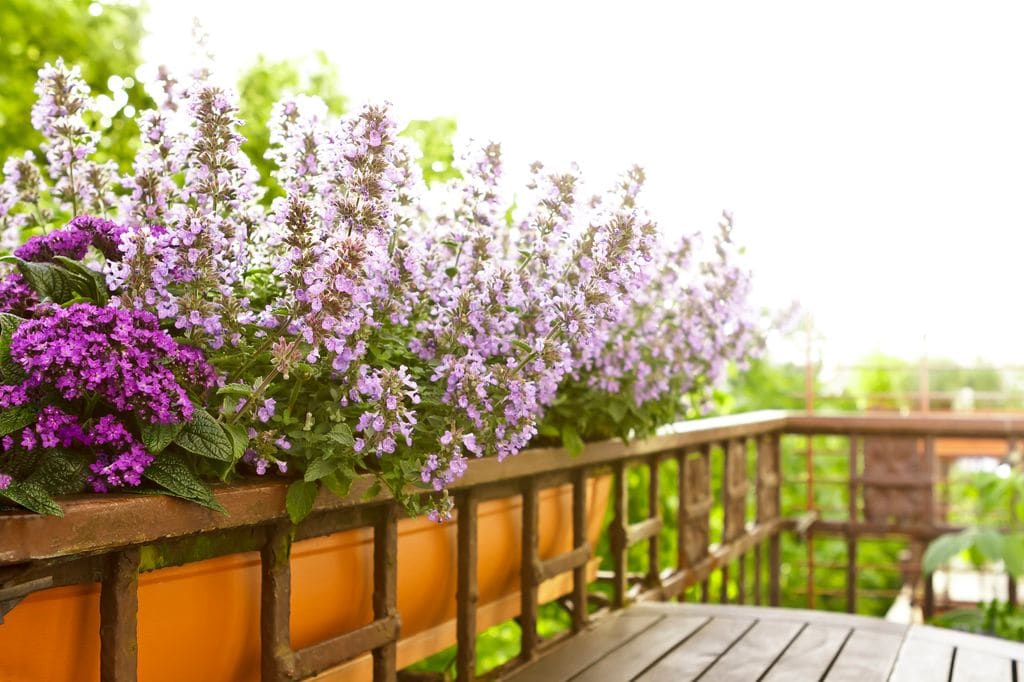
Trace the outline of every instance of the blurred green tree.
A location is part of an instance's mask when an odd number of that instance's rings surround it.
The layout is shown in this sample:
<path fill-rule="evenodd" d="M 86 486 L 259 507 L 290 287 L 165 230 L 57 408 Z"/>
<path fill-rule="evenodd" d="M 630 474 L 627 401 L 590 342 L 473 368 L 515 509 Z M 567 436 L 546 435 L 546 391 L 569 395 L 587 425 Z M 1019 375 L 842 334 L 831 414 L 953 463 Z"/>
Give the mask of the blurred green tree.
<path fill-rule="evenodd" d="M 140 62 L 140 45 L 144 32 L 142 23 L 146 8 L 142 3 L 109 3 L 96 0 L 3 0 L 0 4 L 0 103 L 0 163 L 9 156 L 38 147 L 43 138 L 31 127 L 30 111 L 36 97 L 33 91 L 38 69 L 62 56 L 67 64 L 78 64 L 94 95 L 101 96 L 100 104 L 103 111 L 97 114 L 98 123 L 105 128 L 97 158 L 114 160 L 126 170 L 132 158 L 136 144 L 137 128 L 132 120 L 136 111 L 152 104 L 134 75 Z"/>

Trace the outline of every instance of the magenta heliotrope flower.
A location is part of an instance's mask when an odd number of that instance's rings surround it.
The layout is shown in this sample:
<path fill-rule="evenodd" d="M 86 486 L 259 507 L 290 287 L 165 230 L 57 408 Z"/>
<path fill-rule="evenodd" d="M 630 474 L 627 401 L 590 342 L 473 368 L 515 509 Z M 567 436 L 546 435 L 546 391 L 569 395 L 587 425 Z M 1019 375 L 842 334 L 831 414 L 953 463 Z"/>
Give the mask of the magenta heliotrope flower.
<path fill-rule="evenodd" d="M 63 308 L 48 306 L 40 318 L 24 322 L 12 336 L 10 357 L 26 371 L 27 377 L 21 384 L 0 387 L 0 407 L 23 404 L 53 390 L 65 401 L 97 396 L 117 411 L 136 413 L 141 419 L 154 423 L 175 423 L 189 420 L 194 409 L 183 382 L 207 389 L 215 383 L 215 372 L 198 349 L 178 343 L 158 327 L 156 317 L 146 312 L 101 307 L 82 303 Z"/>
<path fill-rule="evenodd" d="M 29 287 L 23 276 L 17 272 L 11 272 L 0 281 L 0 312 L 6 312 L 22 317 L 30 315 L 39 301 L 35 291 Z"/>

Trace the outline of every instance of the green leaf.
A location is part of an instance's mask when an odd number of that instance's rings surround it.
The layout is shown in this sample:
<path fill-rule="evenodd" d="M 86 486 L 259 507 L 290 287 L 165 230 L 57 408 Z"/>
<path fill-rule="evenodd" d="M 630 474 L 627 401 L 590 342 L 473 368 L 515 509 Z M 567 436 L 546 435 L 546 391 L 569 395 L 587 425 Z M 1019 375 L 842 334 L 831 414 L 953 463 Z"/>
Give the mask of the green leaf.
<path fill-rule="evenodd" d="M 35 421 L 37 413 L 37 409 L 35 405 L 27 404 L 21 406 L 17 406 L 0 411 L 0 436 L 4 436 L 19 430 L 31 424 Z"/>
<path fill-rule="evenodd" d="M 76 293 L 82 293 L 82 283 L 75 278 L 70 272 L 50 263 L 40 263 L 28 262 L 13 256 L 6 256 L 0 259 L 5 262 L 14 263 L 30 287 L 43 299 L 49 299 L 57 303 L 65 303 L 74 298 Z"/>
<path fill-rule="evenodd" d="M 4 383 L 11 384 L 20 383 L 26 376 L 21 366 L 12 359 L 10 349 L 13 334 L 24 320 L 10 313 L 0 313 L 0 378 Z"/>
<path fill-rule="evenodd" d="M 373 499 L 380 495 L 381 491 L 381 485 L 379 481 L 375 481 L 363 494 L 363 501 L 368 501 Z"/>
<path fill-rule="evenodd" d="M 607 410 L 616 424 L 620 423 L 628 412 L 628 406 L 622 402 L 617 400 L 611 400 L 607 406 Z"/>
<path fill-rule="evenodd" d="M 217 390 L 217 394 L 223 394 L 247 397 L 247 398 L 251 396 L 254 388 L 245 383 L 231 383 L 221 387 Z"/>
<path fill-rule="evenodd" d="M 54 500 L 52 496 L 38 483 L 26 481 L 13 481 L 8 488 L 0 492 L 0 496 L 5 498 L 33 512 L 61 517 L 65 516 L 62 509 Z"/>
<path fill-rule="evenodd" d="M 104 273 L 91 269 L 83 263 L 61 256 L 57 256 L 53 259 L 59 263 L 71 274 L 74 281 L 76 291 L 85 294 L 99 305 L 106 305 L 109 300 Z"/>
<path fill-rule="evenodd" d="M 1016 533 L 1008 536 L 1005 539 L 1003 551 L 1003 559 L 1006 572 L 1010 575 L 1020 577 L 1024 574 L 1024 533 Z"/>
<path fill-rule="evenodd" d="M 290 485 L 286 496 L 286 508 L 293 524 L 298 524 L 307 517 L 312 510 L 317 494 L 318 486 L 316 482 L 310 482 L 302 480 L 297 480 Z"/>
<path fill-rule="evenodd" d="M 349 494 L 354 477 L 354 472 L 350 475 L 344 471 L 338 471 L 321 479 L 321 481 L 326 488 L 332 493 L 338 497 L 343 498 Z"/>
<path fill-rule="evenodd" d="M 220 424 L 204 409 L 196 407 L 191 421 L 184 425 L 174 442 L 182 448 L 187 451 L 200 456 L 225 462 L 234 462 L 234 444 Z"/>
<path fill-rule="evenodd" d="M 329 458 L 318 458 L 311 461 L 306 470 L 304 476 L 304 481 L 311 482 L 324 478 L 333 474 L 338 469 L 338 460 Z"/>
<path fill-rule="evenodd" d="M 971 529 L 959 532 L 947 534 L 939 537 L 930 543 L 923 556 L 923 567 L 926 574 L 932 573 L 951 559 L 973 545 L 975 532 Z"/>
<path fill-rule="evenodd" d="M 998 562 L 1003 560 L 1004 556 L 1004 538 L 1002 534 L 995 530 L 985 529 L 977 531 L 974 535 L 973 544 L 985 559 L 990 562 Z"/>
<path fill-rule="evenodd" d="M 201 505 L 205 507 L 219 512 L 226 513 L 226 511 L 215 498 L 211 490 L 201 481 L 196 476 L 185 462 L 177 455 L 170 453 L 163 453 L 155 458 L 153 462 L 148 466 L 143 475 L 147 479 L 156 484 L 169 494 Z"/>
<path fill-rule="evenodd" d="M 584 447 L 584 443 L 578 432 L 574 426 L 570 424 L 564 424 L 561 430 L 561 434 L 563 446 L 571 455 L 575 456 L 580 454 Z"/>
<path fill-rule="evenodd" d="M 148 451 L 154 455 L 158 454 L 174 441 L 183 429 L 185 425 L 181 423 L 171 424 L 151 423 L 145 420 L 137 419 L 137 423 L 141 436 L 142 441 Z"/>
<path fill-rule="evenodd" d="M 33 472 L 26 478 L 24 482 L 38 485 L 49 494 L 55 496 L 68 495 L 78 493 L 85 489 L 89 474 L 89 459 L 81 454 L 59 448 L 44 450 Z"/>
<path fill-rule="evenodd" d="M 339 423 L 334 425 L 326 435 L 329 439 L 343 446 L 350 448 L 354 447 L 354 441 L 351 429 L 346 423 Z"/>
<path fill-rule="evenodd" d="M 246 428 L 236 424 L 225 424 L 223 427 L 231 442 L 232 448 L 232 460 L 237 461 L 244 455 L 249 443 L 249 437 Z"/>

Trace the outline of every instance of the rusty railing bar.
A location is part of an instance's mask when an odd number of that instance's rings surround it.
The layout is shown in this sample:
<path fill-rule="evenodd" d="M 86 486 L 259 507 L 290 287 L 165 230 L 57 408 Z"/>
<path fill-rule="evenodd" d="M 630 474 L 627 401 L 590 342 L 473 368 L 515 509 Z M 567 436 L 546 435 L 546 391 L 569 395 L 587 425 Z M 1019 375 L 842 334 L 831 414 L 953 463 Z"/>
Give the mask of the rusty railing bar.
<path fill-rule="evenodd" d="M 609 530 L 612 559 L 614 575 L 613 583 L 612 609 L 624 608 L 626 599 L 627 586 L 627 549 L 626 534 L 628 526 L 628 512 L 625 471 L 625 466 L 623 462 L 619 462 L 613 465 L 613 482 L 612 501 L 614 517 Z"/>
<path fill-rule="evenodd" d="M 475 676 L 476 662 L 476 610 L 479 597 L 477 581 L 478 546 L 477 497 L 475 489 L 468 489 L 456 497 L 457 513 L 458 570 L 456 599 L 457 603 L 456 625 L 457 634 L 456 672 L 459 680 L 473 680 Z"/>
<path fill-rule="evenodd" d="M 265 682 L 294 679 L 294 658 L 290 643 L 290 566 L 289 561 L 291 540 L 289 524 L 283 522 L 276 525 L 268 534 L 267 540 L 261 551 L 261 604 L 260 621 L 261 643 L 261 679 Z"/>
<path fill-rule="evenodd" d="M 572 628 L 573 632 L 581 632 L 589 621 L 588 608 L 587 562 L 592 554 L 591 548 L 587 540 L 587 473 L 585 469 L 578 469 L 576 474 L 573 486 L 572 508 L 573 512 L 573 543 L 575 547 L 581 550 L 585 549 L 588 558 L 573 568 L 573 593 Z"/>
<path fill-rule="evenodd" d="M 334 637 L 294 652 L 294 663 L 295 673 L 298 679 L 303 679 L 324 671 L 376 648 L 386 645 L 397 637 L 400 627 L 400 620 L 396 615 L 387 618 L 376 620 L 355 630 Z"/>
<path fill-rule="evenodd" d="M 537 624 L 539 582 L 535 580 L 534 566 L 539 560 L 538 542 L 539 526 L 538 489 L 534 479 L 526 479 L 523 484 L 522 492 L 523 504 L 522 512 L 521 581 L 521 606 L 520 610 L 521 642 L 520 658 L 524 662 L 532 660 L 536 656 L 539 639 Z"/>
<path fill-rule="evenodd" d="M 100 682 L 134 682 L 137 678 L 138 643 L 137 636 L 138 601 L 138 584 L 140 552 L 136 546 L 107 555 L 100 594 Z"/>
<path fill-rule="evenodd" d="M 390 640 L 382 643 L 372 649 L 373 671 L 374 682 L 389 682 L 395 679 L 397 672 L 397 641 L 400 634 L 401 619 L 397 607 L 397 576 L 398 506 L 392 502 L 382 508 L 374 525 L 374 576 L 373 609 L 375 620 L 392 619 L 396 621 L 398 626 Z"/>

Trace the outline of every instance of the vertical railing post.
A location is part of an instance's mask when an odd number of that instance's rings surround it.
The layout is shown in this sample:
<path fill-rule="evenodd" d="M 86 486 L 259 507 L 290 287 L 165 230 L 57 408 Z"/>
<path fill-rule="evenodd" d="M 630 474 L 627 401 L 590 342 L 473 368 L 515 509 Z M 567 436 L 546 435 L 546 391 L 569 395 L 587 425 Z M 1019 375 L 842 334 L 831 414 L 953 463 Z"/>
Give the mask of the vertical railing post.
<path fill-rule="evenodd" d="M 573 543 L 575 548 L 587 545 L 587 522 L 586 505 L 587 479 L 586 470 L 581 467 L 574 473 L 572 506 L 573 518 Z M 573 569 L 573 598 L 572 627 L 574 632 L 581 632 L 588 622 L 587 571 L 587 562 Z"/>
<path fill-rule="evenodd" d="M 100 682 L 134 682 L 137 678 L 138 643 L 137 638 L 138 591 L 138 576 L 140 561 L 140 549 L 130 548 L 106 556 L 101 585 L 100 604 Z"/>
<path fill-rule="evenodd" d="M 374 581 L 373 604 L 374 616 L 377 620 L 398 616 L 397 601 L 397 527 L 398 506 L 393 503 L 386 503 L 382 508 L 374 524 Z M 375 682 L 392 682 L 397 676 L 397 642 L 392 640 L 372 650 L 373 666 L 373 678 Z"/>
<path fill-rule="evenodd" d="M 656 454 L 648 459 L 649 475 L 648 498 L 648 518 L 660 518 L 660 485 L 659 466 L 660 456 Z M 660 568 L 660 543 L 659 534 L 654 534 L 648 540 L 648 568 L 645 582 L 648 589 L 656 588 L 661 585 Z"/>
<path fill-rule="evenodd" d="M 858 521 L 858 508 L 859 490 L 858 479 L 859 475 L 858 458 L 858 437 L 855 433 L 849 436 L 848 489 L 847 546 L 846 606 L 849 613 L 855 613 L 857 608 L 857 534 L 854 528 Z"/>
<path fill-rule="evenodd" d="M 769 538 L 769 605 L 778 606 L 780 602 L 781 534 L 777 532 Z M 781 441 L 781 434 L 773 434 L 768 437 L 773 458 L 773 468 L 779 484 L 774 487 L 773 497 L 776 514 L 781 515 L 781 462 L 782 458 Z"/>
<path fill-rule="evenodd" d="M 521 564 L 520 576 L 521 582 L 521 607 L 520 611 L 521 639 L 521 658 L 525 661 L 529 661 L 535 656 L 538 643 L 537 621 L 538 601 L 538 589 L 534 568 L 538 561 L 538 530 L 539 524 L 538 493 L 536 479 L 530 478 L 524 482 L 522 490 L 523 509 L 522 513 Z"/>
<path fill-rule="evenodd" d="M 684 449 L 675 453 L 675 459 L 677 463 L 677 496 L 678 502 L 676 524 L 676 535 L 677 551 L 676 570 L 680 572 L 688 566 L 684 541 L 684 526 L 687 517 L 686 508 L 688 497 L 686 474 L 686 464 L 687 454 Z M 680 593 L 678 601 L 683 601 L 684 594 Z"/>
<path fill-rule="evenodd" d="M 1016 608 L 1018 602 L 1018 592 L 1017 577 L 1007 571 L 1007 602 Z M 1008 442 L 1008 454 L 1010 458 L 1011 467 L 1020 467 L 1021 463 L 1017 458 L 1016 451 L 1019 443 L 1015 437 L 1011 437 Z M 1011 493 L 1010 506 L 1010 523 L 1016 523 L 1016 510 L 1019 499 L 1016 490 Z"/>
<path fill-rule="evenodd" d="M 806 499 L 805 512 L 810 513 L 816 511 L 815 488 L 814 448 L 812 434 L 807 434 L 806 439 Z M 807 586 L 806 596 L 808 609 L 814 610 L 816 601 L 815 586 L 815 561 L 813 528 L 808 528 L 805 535 L 806 546 Z"/>
<path fill-rule="evenodd" d="M 294 678 L 294 662 L 290 645 L 290 568 L 291 526 L 284 522 L 276 525 L 269 531 L 267 540 L 261 550 L 261 679 L 265 682 L 276 682 Z"/>
<path fill-rule="evenodd" d="M 613 466 L 614 489 L 613 494 L 613 507 L 614 517 L 610 531 L 610 541 L 614 574 L 613 583 L 612 609 L 624 608 L 628 583 L 627 568 L 626 530 L 628 523 L 628 512 L 626 490 L 626 475 L 625 466 L 622 461 L 616 461 Z"/>
<path fill-rule="evenodd" d="M 775 521 L 781 515 L 779 493 L 781 485 L 779 442 L 777 434 L 768 434 L 760 437 L 756 442 L 756 470 L 757 474 L 756 485 L 756 521 L 758 525 Z M 755 550 L 755 602 L 760 606 L 762 599 L 762 569 L 761 565 L 762 549 L 759 545 Z M 778 542 L 779 532 L 778 530 L 769 537 L 769 546 Z M 773 576 L 777 570 L 770 559 L 769 569 Z"/>
<path fill-rule="evenodd" d="M 736 540 L 744 534 L 746 527 L 746 503 L 749 486 L 747 478 L 747 459 L 746 444 L 744 440 L 733 439 L 722 445 L 725 453 L 722 488 L 725 517 L 723 527 L 722 544 L 726 545 Z M 729 566 L 727 564 L 722 567 L 721 603 L 728 603 Z M 743 579 L 743 569 L 738 567 L 738 578 Z M 738 587 L 737 592 L 738 596 L 742 596 L 743 589 Z"/>
<path fill-rule="evenodd" d="M 936 515 L 934 489 L 936 480 L 935 453 L 935 438 L 928 435 L 925 439 L 925 471 L 928 484 L 926 497 L 928 507 L 927 524 L 930 528 L 935 526 Z M 924 602 L 922 610 L 925 618 L 930 620 L 935 611 L 935 599 L 933 585 L 933 575 L 924 573 L 923 566 L 923 547 L 919 544 L 914 553 L 914 559 L 919 565 L 919 573 L 924 579 Z"/>
<path fill-rule="evenodd" d="M 469 488 L 457 497 L 457 559 L 458 563 L 457 606 L 457 648 L 456 671 L 459 680 L 473 680 L 475 676 L 476 660 L 476 614 L 478 599 L 477 571 L 478 557 L 477 494 L 474 488 Z"/>

